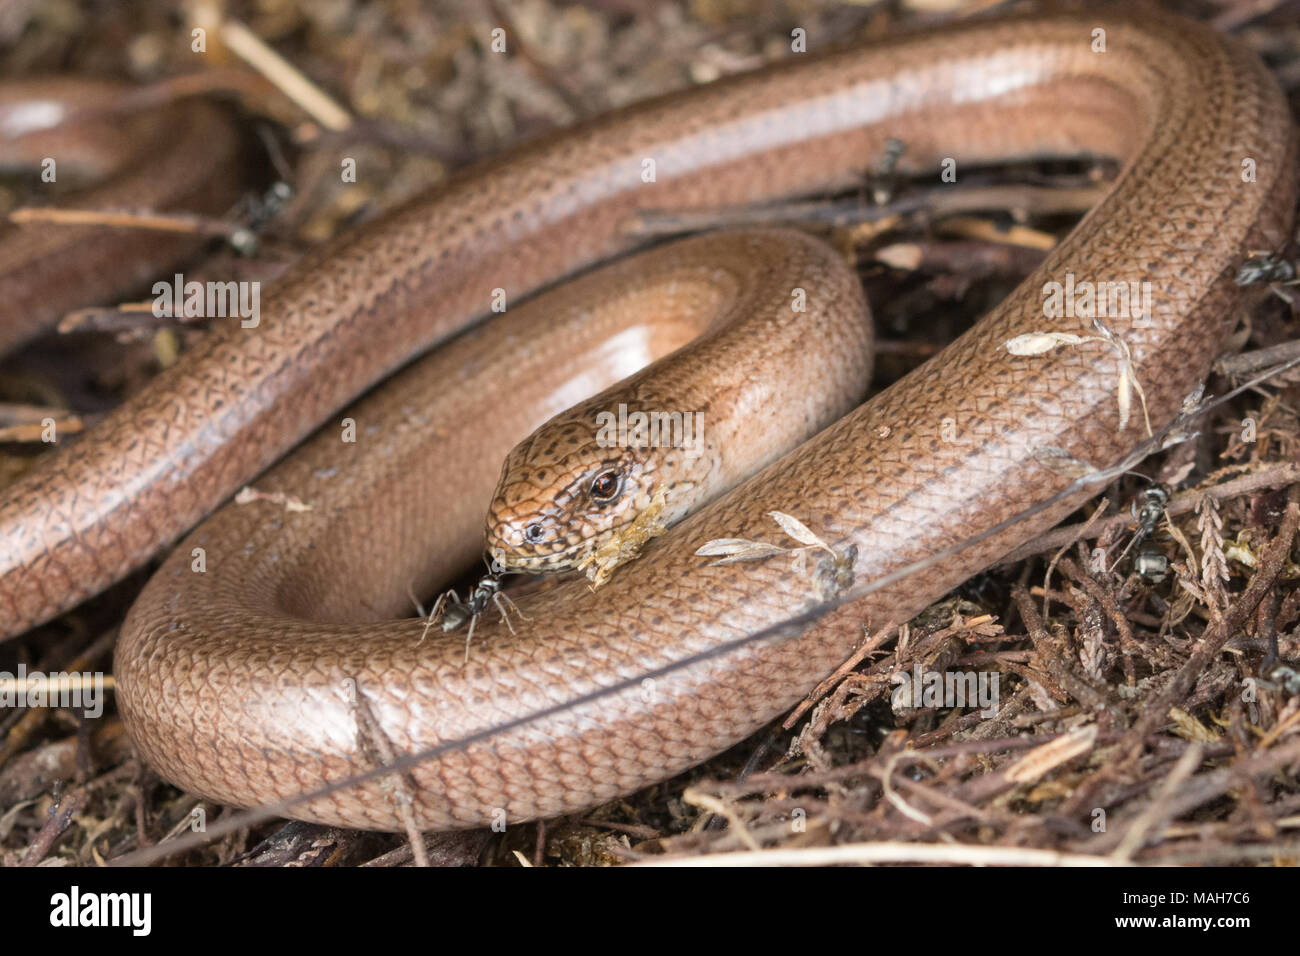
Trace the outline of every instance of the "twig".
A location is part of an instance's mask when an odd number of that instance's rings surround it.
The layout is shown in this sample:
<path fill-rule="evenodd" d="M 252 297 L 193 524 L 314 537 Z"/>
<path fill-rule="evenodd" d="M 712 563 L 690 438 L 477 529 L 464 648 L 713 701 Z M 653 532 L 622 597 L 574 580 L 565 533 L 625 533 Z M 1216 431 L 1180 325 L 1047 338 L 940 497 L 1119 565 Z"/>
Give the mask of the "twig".
<path fill-rule="evenodd" d="M 46 821 L 20 861 L 19 866 L 26 867 L 37 866 L 46 856 L 57 840 L 67 828 L 85 800 L 85 788 L 78 788 L 70 793 L 66 793 L 51 806 Z"/>
<path fill-rule="evenodd" d="M 1221 501 L 1262 490 L 1277 488 L 1300 481 L 1300 464 L 1283 463 L 1265 467 L 1258 471 L 1206 488 L 1194 488 L 1173 496 L 1166 508 L 1166 515 L 1175 516 L 1193 511 L 1201 496 L 1208 495 Z M 1053 529 L 1017 548 L 1000 561 L 1000 565 L 1015 564 L 1033 555 L 1066 546 L 1081 538 L 1091 524 L 1097 537 L 1112 529 L 1120 530 L 1136 527 L 1137 519 L 1126 512 L 1108 517 L 1093 525 L 1092 521 Z"/>
<path fill-rule="evenodd" d="M 759 845 L 749 832 L 744 822 L 734 809 L 723 800 L 715 796 L 702 793 L 695 788 L 688 787 L 681 798 L 688 804 L 699 807 L 726 819 L 731 826 L 731 830 L 752 850 L 759 851 Z"/>
<path fill-rule="evenodd" d="M 1065 557 L 1059 565 L 1065 574 L 1097 602 L 1115 626 L 1120 639 L 1121 652 L 1125 658 L 1126 675 L 1131 686 L 1134 680 L 1132 657 L 1137 653 L 1138 643 L 1133 633 L 1130 622 L 1119 605 L 1115 595 L 1105 588 L 1070 559 Z"/>
<path fill-rule="evenodd" d="M 1244 353 L 1240 353 L 1223 357 L 1216 361 L 1213 367 L 1216 373 L 1235 380 L 1246 375 L 1253 374 L 1263 369 L 1300 357 L 1300 338 Z"/>
<path fill-rule="evenodd" d="M 821 866 L 843 864 L 896 863 L 921 863 L 982 866 L 990 865 L 1108 867 L 1123 865 L 1104 857 L 1016 847 L 924 844 L 900 842 L 882 842 L 790 849 L 778 849 L 647 860 L 631 864 L 635 866 L 676 867 Z"/>
<path fill-rule="evenodd" d="M 1174 819 L 1220 797 L 1253 777 L 1276 773 L 1279 768 L 1286 767 L 1300 759 L 1300 740 L 1294 740 L 1279 747 L 1240 758 L 1231 765 L 1192 777 L 1179 786 L 1159 813 L 1166 819 Z M 1090 846 L 1104 847 L 1112 843 L 1118 844 L 1122 839 L 1118 826 L 1113 834 L 1108 833 L 1099 838 L 1095 836 L 1090 838 Z M 1126 836 L 1128 828 L 1122 830 Z"/>
<path fill-rule="evenodd" d="M 817 685 L 793 711 L 782 724 L 783 729 L 790 730 L 806 712 L 831 690 L 841 680 L 854 670 L 867 656 L 880 648 L 897 630 L 898 624 L 890 624 L 878 632 L 876 636 L 867 640 L 830 675 Z"/>
<path fill-rule="evenodd" d="M 375 716 L 367 700 L 358 689 L 352 699 L 357 728 L 357 740 L 359 749 L 372 757 L 374 762 L 382 766 L 393 764 L 397 758 L 396 752 Z M 422 868 L 428 868 L 430 863 L 425 844 L 425 838 L 418 828 L 415 818 L 413 808 L 417 785 L 409 773 L 394 773 L 389 779 L 396 792 L 392 794 L 394 805 L 403 822 L 416 865 Z"/>
<path fill-rule="evenodd" d="M 1074 672 L 1063 649 L 1050 637 L 1038 615 L 1036 606 L 1023 586 L 1018 585 L 1013 588 L 1012 594 L 1031 640 L 1034 645 L 1038 662 L 1069 695 L 1094 712 L 1106 727 L 1114 727 L 1122 716 L 1120 708 L 1108 698 L 1105 692 L 1095 687 L 1084 677 Z"/>
<path fill-rule="evenodd" d="M 1204 748 L 1200 742 L 1192 742 L 1162 784 L 1150 804 L 1138 817 L 1128 829 L 1113 855 L 1116 860 L 1127 862 L 1142 847 L 1148 833 L 1161 827 L 1169 820 L 1173 813 L 1172 799 L 1179 787 L 1188 779 L 1203 760 Z"/>
<path fill-rule="evenodd" d="M 567 86 L 560 74 L 548 64 L 533 55 L 528 44 L 522 39 L 522 32 L 503 6 L 495 0 L 486 0 L 486 4 L 491 14 L 507 31 L 514 39 L 514 50 L 520 61 L 536 80 L 556 94 L 576 119 L 584 116 L 588 111 L 577 94 Z"/>
<path fill-rule="evenodd" d="M 242 226 L 201 216 L 182 214 L 163 214 L 144 211 L 120 210 L 100 210 L 41 207 L 24 207 L 11 212 L 7 218 L 15 224 L 47 223 L 60 225 L 99 226 L 110 228 L 134 228 L 186 234 L 208 235 L 228 238 Z"/>
<path fill-rule="evenodd" d="M 50 712 L 48 708 L 29 708 L 26 712 L 9 731 L 0 747 L 0 766 L 4 766 L 10 758 L 21 750 L 27 740 L 46 720 Z M 118 629 L 114 627 L 101 635 L 86 648 L 65 664 L 58 666 L 58 670 L 72 673 L 84 671 L 98 660 L 112 648 L 118 636 Z"/>
<path fill-rule="evenodd" d="M 30 444 L 44 441 L 46 436 L 46 426 L 39 422 L 36 423 L 0 427 L 0 443 Z M 85 421 L 75 414 L 53 419 L 55 432 L 59 435 L 70 435 L 80 433 L 87 427 Z"/>
<path fill-rule="evenodd" d="M 1086 536 L 1088 531 L 1101 516 L 1109 505 L 1109 499 L 1103 497 L 1087 521 L 1077 527 L 1078 531 L 1075 536 L 1064 542 L 1048 564 L 1044 577 L 1043 589 L 1044 593 L 1042 615 L 1045 620 L 1050 617 L 1051 576 L 1068 548 L 1077 540 Z"/>
<path fill-rule="evenodd" d="M 286 96 L 324 127 L 331 130 L 346 130 L 353 122 L 347 111 L 243 24 L 235 20 L 224 20 L 219 27 L 220 40 L 234 53 L 269 80 Z"/>
<path fill-rule="evenodd" d="M 864 222 L 874 222 L 895 216 L 923 211 L 935 215 L 1016 208 L 1033 213 L 1081 212 L 1093 207 L 1107 191 L 1099 187 L 1067 188 L 1020 186 L 988 186 L 955 191 L 946 186 L 915 191 L 883 205 L 868 205 L 856 199 L 830 202 L 808 201 L 780 202 L 741 207 L 717 207 L 686 212 L 647 209 L 638 211 L 625 225 L 625 231 L 632 236 L 659 236 L 727 227 L 783 222 L 813 223 L 829 227 L 842 227 Z"/>

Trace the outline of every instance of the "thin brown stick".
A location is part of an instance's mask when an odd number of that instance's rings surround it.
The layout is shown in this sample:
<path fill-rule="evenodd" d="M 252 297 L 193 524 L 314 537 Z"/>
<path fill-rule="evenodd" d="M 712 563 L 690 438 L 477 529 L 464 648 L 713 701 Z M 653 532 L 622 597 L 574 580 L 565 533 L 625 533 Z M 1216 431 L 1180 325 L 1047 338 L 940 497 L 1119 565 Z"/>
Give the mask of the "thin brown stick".
<path fill-rule="evenodd" d="M 891 623 L 878 632 L 876 636 L 867 640 L 829 676 L 819 683 L 795 709 L 782 724 L 783 729 L 790 730 L 799 719 L 837 684 L 850 673 L 871 653 L 879 649 L 897 630 L 899 625 Z"/>
<path fill-rule="evenodd" d="M 65 794 L 50 808 L 46 821 L 20 861 L 19 866 L 30 867 L 38 865 L 47 855 L 59 837 L 66 831 L 74 816 L 80 809 L 85 800 L 85 788 L 78 788 Z"/>
<path fill-rule="evenodd" d="M 1216 373 L 1232 379 L 1239 379 L 1256 373 L 1262 370 L 1291 360 L 1300 356 L 1300 338 L 1248 352 L 1225 356 L 1216 361 L 1213 369 Z M 1286 380 L 1287 376 L 1281 376 L 1280 380 Z"/>
<path fill-rule="evenodd" d="M 0 766 L 4 766 L 10 758 L 25 746 L 28 740 L 48 718 L 51 711 L 47 708 L 29 708 L 26 712 L 10 730 L 0 748 Z M 85 649 L 65 664 L 58 667 L 58 670 L 69 672 L 80 672 L 85 670 L 105 655 L 114 646 L 119 630 L 115 627 L 101 635 Z"/>
<path fill-rule="evenodd" d="M 241 22 L 229 18 L 218 26 L 221 41 L 233 52 L 269 81 L 287 97 L 323 127 L 333 130 L 346 130 L 352 123 L 351 114 Z"/>
<path fill-rule="evenodd" d="M 1122 717 L 1122 709 L 1103 692 L 1070 666 L 1065 649 L 1047 633 L 1036 606 L 1024 586 L 1018 585 L 1013 588 L 1012 594 L 1035 649 L 1038 662 L 1069 695 L 1094 712 L 1107 730 L 1114 728 Z"/>
<path fill-rule="evenodd" d="M 946 187 L 917 190 L 883 205 L 868 205 L 858 200 L 835 202 L 779 202 L 750 207 L 718 207 L 687 212 L 668 212 L 648 209 L 639 211 L 625 226 L 627 233 L 637 236 L 658 236 L 720 228 L 780 222 L 805 222 L 831 227 L 842 227 L 922 211 L 936 216 L 981 211 L 1013 209 L 1039 214 L 1082 212 L 1094 206 L 1106 191 L 1100 187 L 1062 188 L 1000 185 L 956 190 Z"/>
<path fill-rule="evenodd" d="M 393 763 L 396 758 L 395 749 L 376 718 L 365 696 L 357 689 L 353 698 L 353 709 L 357 724 L 357 737 L 359 749 L 370 756 L 375 764 L 384 765 Z M 394 774 L 390 777 L 391 797 L 404 825 L 415 863 L 418 867 L 427 868 L 430 864 L 423 835 L 419 830 L 414 817 L 414 795 L 417 785 L 409 773 L 404 772 Z"/>
<path fill-rule="evenodd" d="M 1064 556 L 1066 551 L 1077 539 L 1085 537 L 1089 531 L 1102 515 L 1109 505 L 1109 499 L 1103 497 L 1087 521 L 1078 527 L 1078 533 L 1072 538 L 1064 543 L 1049 562 L 1044 575 L 1043 592 L 1044 590 L 1042 616 L 1045 620 L 1050 617 L 1051 589 L 1051 577 L 1060 561 Z"/>
<path fill-rule="evenodd" d="M 1174 815 L 1173 799 L 1176 792 L 1193 773 L 1203 760 L 1204 748 L 1199 742 L 1194 742 L 1184 753 L 1168 776 L 1164 778 L 1150 805 L 1142 812 L 1128 829 L 1113 855 L 1118 860 L 1128 861 L 1145 843 L 1148 833 L 1157 832 Z"/>
<path fill-rule="evenodd" d="M 1300 464 L 1282 462 L 1208 488 L 1191 489 L 1172 497 L 1166 509 L 1166 515 L 1175 516 L 1193 511 L 1202 496 L 1207 495 L 1221 501 L 1258 491 L 1278 488 L 1300 480 Z M 1011 552 L 1001 561 L 1001 565 L 1015 564 L 1035 554 L 1057 549 L 1080 538 L 1091 521 L 1055 529 L 1034 539 Z M 1111 529 L 1124 529 L 1136 527 L 1136 519 L 1129 513 L 1119 513 L 1096 523 L 1092 526 L 1097 537 Z"/>
<path fill-rule="evenodd" d="M 560 73 L 532 53 L 528 43 L 524 42 L 521 31 L 504 7 L 495 0 L 486 0 L 486 5 L 492 17 L 500 23 L 514 41 L 514 50 L 520 61 L 534 78 L 542 85 L 553 92 L 565 105 L 575 118 L 582 118 L 588 111 L 581 99 L 567 84 Z"/>
<path fill-rule="evenodd" d="M 156 213 L 145 211 L 117 210 L 100 210 L 40 207 L 25 207 L 12 211 L 8 217 L 11 222 L 20 225 L 37 223 L 74 226 L 100 226 L 108 228 L 134 228 L 179 233 L 217 236 L 227 238 L 242 227 L 237 224 L 194 215 Z"/>

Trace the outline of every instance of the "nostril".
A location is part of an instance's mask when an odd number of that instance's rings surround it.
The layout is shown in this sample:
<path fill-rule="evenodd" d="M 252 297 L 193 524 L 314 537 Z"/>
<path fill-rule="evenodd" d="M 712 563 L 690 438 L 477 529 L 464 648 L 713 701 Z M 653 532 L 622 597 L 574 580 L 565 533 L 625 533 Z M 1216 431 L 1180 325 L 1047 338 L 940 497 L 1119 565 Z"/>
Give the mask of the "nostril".
<path fill-rule="evenodd" d="M 545 529 L 541 523 L 530 523 L 524 530 L 524 536 L 527 541 L 531 543 L 536 543 L 541 541 L 545 536 Z"/>

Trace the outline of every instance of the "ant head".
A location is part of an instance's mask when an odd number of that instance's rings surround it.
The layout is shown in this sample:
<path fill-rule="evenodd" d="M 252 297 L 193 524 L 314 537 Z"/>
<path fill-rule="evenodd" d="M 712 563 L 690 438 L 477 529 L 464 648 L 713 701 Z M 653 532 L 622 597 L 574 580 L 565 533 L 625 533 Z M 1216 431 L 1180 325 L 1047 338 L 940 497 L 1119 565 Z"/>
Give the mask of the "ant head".
<path fill-rule="evenodd" d="M 1163 508 L 1168 502 L 1171 494 L 1169 489 L 1166 485 L 1157 482 L 1153 484 L 1144 491 L 1144 495 L 1148 502 L 1158 505 Z"/>

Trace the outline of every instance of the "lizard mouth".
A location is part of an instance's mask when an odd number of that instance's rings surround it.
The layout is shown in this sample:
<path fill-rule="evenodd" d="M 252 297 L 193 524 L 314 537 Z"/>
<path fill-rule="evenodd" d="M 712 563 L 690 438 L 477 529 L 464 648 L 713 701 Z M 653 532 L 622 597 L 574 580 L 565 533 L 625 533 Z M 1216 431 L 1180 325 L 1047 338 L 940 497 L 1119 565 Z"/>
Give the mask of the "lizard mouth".
<path fill-rule="evenodd" d="M 592 550 L 591 546 L 567 545 L 557 550 L 537 551 L 525 551 L 498 540 L 490 532 L 488 544 L 488 554 L 494 565 L 503 571 L 538 573 L 569 570 L 574 569 L 588 552 Z"/>

